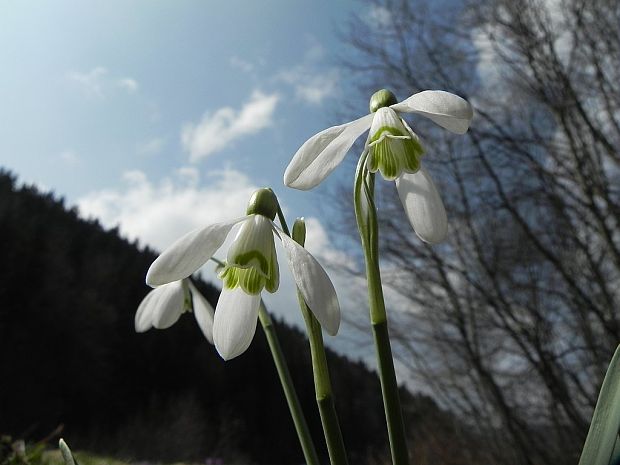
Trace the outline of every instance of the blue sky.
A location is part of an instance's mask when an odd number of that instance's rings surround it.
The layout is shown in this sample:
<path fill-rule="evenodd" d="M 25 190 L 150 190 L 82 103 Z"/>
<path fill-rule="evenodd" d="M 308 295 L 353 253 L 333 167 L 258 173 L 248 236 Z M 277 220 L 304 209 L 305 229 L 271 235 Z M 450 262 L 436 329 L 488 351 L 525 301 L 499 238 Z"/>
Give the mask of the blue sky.
<path fill-rule="evenodd" d="M 22 181 L 39 185 L 64 197 L 69 205 L 77 205 L 84 216 L 97 217 L 107 227 L 119 225 L 122 233 L 161 250 L 190 229 L 243 214 L 249 196 L 256 187 L 273 186 L 289 216 L 307 216 L 309 227 L 308 248 L 318 256 L 343 262 L 347 253 L 335 249 L 320 207 L 322 192 L 352 175 L 345 169 L 338 170 L 316 192 L 302 193 L 283 187 L 282 174 L 295 150 L 311 135 L 328 126 L 342 122 L 335 116 L 352 107 L 361 115 L 367 112 L 367 100 L 352 105 L 345 89 L 354 87 L 350 77 L 338 67 L 337 58 L 347 52 L 337 33 L 359 4 L 352 1 L 240 1 L 214 2 L 185 0 L 172 2 L 115 0 L 103 2 L 59 1 L 52 2 L 6 1 L 0 5 L 0 165 L 14 171 Z M 295 297 L 288 273 L 282 268 L 283 282 L 279 295 L 267 300 L 275 312 L 294 322 L 301 321 L 295 309 Z M 353 288 L 346 278 L 334 278 L 342 301 Z"/>

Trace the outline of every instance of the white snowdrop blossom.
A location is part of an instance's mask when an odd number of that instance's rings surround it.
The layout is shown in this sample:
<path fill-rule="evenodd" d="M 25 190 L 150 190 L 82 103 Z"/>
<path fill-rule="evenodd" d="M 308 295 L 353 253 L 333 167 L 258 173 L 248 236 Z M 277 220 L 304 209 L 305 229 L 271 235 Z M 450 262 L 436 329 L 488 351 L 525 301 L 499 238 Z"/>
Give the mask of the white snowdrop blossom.
<path fill-rule="evenodd" d="M 440 243 L 447 233 L 447 218 L 441 197 L 429 174 L 421 164 L 420 160 L 424 152 L 418 137 L 401 117 L 399 113 L 415 113 L 426 117 L 451 132 L 462 135 L 466 132 L 473 116 L 472 106 L 461 97 L 444 91 L 429 90 L 417 93 L 399 103 L 391 92 L 384 89 L 374 94 L 370 102 L 370 114 L 348 123 L 326 129 L 308 139 L 295 154 L 284 174 L 284 185 L 302 190 L 308 190 L 316 186 L 336 168 L 358 137 L 370 128 L 364 150 L 368 152 L 366 167 L 371 172 L 379 171 L 386 180 L 395 180 L 398 193 L 408 218 L 418 236 L 426 243 Z"/>
<path fill-rule="evenodd" d="M 185 311 L 192 311 L 201 330 L 209 343 L 213 344 L 213 332 L 214 310 L 210 304 L 189 279 L 184 279 L 165 284 L 150 291 L 141 302 L 135 316 L 135 331 L 141 333 L 153 328 L 164 329 L 173 325 Z"/>
<path fill-rule="evenodd" d="M 340 309 L 334 287 L 325 271 L 313 256 L 276 226 L 274 221 L 278 206 L 277 200 L 271 189 L 260 189 L 253 194 L 248 206 L 247 215 L 230 221 L 210 225 L 190 232 L 176 241 L 158 257 L 148 270 L 146 281 L 150 286 L 158 286 L 185 278 L 203 266 L 222 245 L 235 225 L 242 224 L 227 254 L 226 264 L 219 274 L 223 281 L 223 288 L 216 307 L 213 328 L 213 338 L 216 348 L 222 357 L 227 360 L 242 354 L 248 347 L 255 333 L 262 290 L 274 293 L 279 287 L 279 272 L 274 240 L 274 236 L 281 240 L 295 282 L 309 307 L 328 334 L 336 335 L 340 322 Z"/>

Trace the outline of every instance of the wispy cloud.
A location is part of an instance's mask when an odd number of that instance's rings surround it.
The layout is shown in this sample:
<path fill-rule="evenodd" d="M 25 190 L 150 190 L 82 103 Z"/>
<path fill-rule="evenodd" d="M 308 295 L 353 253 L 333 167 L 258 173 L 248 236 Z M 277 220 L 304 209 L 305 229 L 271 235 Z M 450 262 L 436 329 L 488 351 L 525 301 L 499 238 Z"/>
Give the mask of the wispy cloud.
<path fill-rule="evenodd" d="M 124 184 L 121 188 L 108 189 L 92 192 L 78 200 L 78 207 L 82 215 L 97 218 L 108 227 L 119 225 L 122 233 L 132 239 L 139 239 L 141 243 L 160 249 L 165 248 L 184 233 L 201 226 L 231 218 L 231 212 L 244 213 L 249 197 L 257 187 L 243 173 L 233 170 L 226 170 L 212 173 L 203 187 L 199 186 L 200 174 L 195 167 L 182 167 L 175 172 L 173 176 L 165 178 L 159 182 L 152 182 L 143 171 L 126 171 L 123 176 Z"/>
<path fill-rule="evenodd" d="M 339 76 L 339 71 L 335 68 L 325 68 L 322 64 L 324 60 L 325 52 L 322 46 L 315 39 L 309 38 L 310 44 L 304 54 L 302 62 L 294 66 L 280 71 L 276 76 L 276 81 L 285 83 L 291 86 L 297 99 L 305 103 L 312 105 L 319 105 L 327 98 L 335 94 L 338 90 Z"/>
<path fill-rule="evenodd" d="M 248 101 L 238 110 L 228 107 L 221 108 L 212 113 L 206 113 L 197 124 L 191 123 L 185 124 L 181 132 L 181 139 L 183 147 L 190 155 L 190 160 L 195 162 L 221 150 L 227 147 L 236 140 L 247 135 L 254 134 L 272 125 L 273 117 L 279 98 L 278 93 L 268 94 L 255 90 Z"/>
<path fill-rule="evenodd" d="M 303 65 L 284 71 L 280 75 L 281 80 L 293 86 L 296 98 L 306 103 L 314 105 L 320 105 L 326 98 L 331 96 L 336 92 L 339 79 L 339 74 L 337 70 L 333 69 L 320 73 L 313 74 L 309 72 L 305 66 Z"/>
<path fill-rule="evenodd" d="M 373 5 L 368 11 L 365 18 L 364 18 L 368 25 L 374 28 L 379 29 L 383 28 L 388 27 L 392 24 L 393 20 L 392 16 L 392 12 L 385 7 L 380 5 Z"/>
<path fill-rule="evenodd" d="M 138 154 L 146 156 L 155 155 L 160 153 L 163 149 L 165 142 L 164 138 L 158 137 L 153 138 L 139 144 L 137 148 Z"/>
<path fill-rule="evenodd" d="M 104 79 L 108 73 L 108 70 L 104 67 L 98 66 L 86 72 L 82 72 L 72 71 L 67 74 L 67 78 L 81 86 L 87 93 L 93 96 L 100 97 L 100 98 L 104 96 L 104 92 L 103 87 Z"/>
<path fill-rule="evenodd" d="M 138 82 L 135 79 L 126 77 L 125 78 L 117 79 L 116 81 L 116 85 L 121 88 L 125 90 L 129 93 L 134 93 L 138 90 L 139 86 Z"/>
<path fill-rule="evenodd" d="M 73 166 L 77 165 L 80 161 L 79 157 L 75 151 L 71 149 L 63 150 L 60 154 L 60 158 L 66 165 Z"/>
<path fill-rule="evenodd" d="M 229 63 L 232 67 L 240 70 L 246 73 L 249 73 L 255 70 L 255 65 L 251 62 L 243 59 L 235 55 L 234 55 L 229 58 Z"/>
<path fill-rule="evenodd" d="M 103 98 L 113 89 L 120 89 L 130 94 L 136 93 L 140 86 L 137 81 L 130 77 L 123 77 L 119 78 L 111 76 L 108 69 L 103 66 L 97 66 L 86 72 L 76 71 L 71 71 L 67 73 L 67 78 L 82 88 L 90 97 Z"/>

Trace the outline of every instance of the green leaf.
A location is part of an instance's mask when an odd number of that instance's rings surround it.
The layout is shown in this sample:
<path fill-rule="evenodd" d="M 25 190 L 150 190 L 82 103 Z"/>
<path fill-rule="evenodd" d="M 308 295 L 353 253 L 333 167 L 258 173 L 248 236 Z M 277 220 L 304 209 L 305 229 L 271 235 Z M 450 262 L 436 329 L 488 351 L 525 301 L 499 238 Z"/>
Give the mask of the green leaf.
<path fill-rule="evenodd" d="M 620 447 L 616 447 L 620 425 L 620 345 L 616 350 L 608 369 L 603 382 L 583 450 L 578 465 L 612 465 L 620 454 Z"/>

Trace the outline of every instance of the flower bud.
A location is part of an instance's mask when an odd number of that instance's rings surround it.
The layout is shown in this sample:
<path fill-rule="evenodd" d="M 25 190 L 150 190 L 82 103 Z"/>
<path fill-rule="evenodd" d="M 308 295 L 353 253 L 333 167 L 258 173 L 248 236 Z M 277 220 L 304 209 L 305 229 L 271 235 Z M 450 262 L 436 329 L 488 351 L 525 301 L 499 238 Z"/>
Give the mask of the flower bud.
<path fill-rule="evenodd" d="M 278 201 L 273 191 L 269 188 L 261 188 L 254 192 L 248 204 L 247 210 L 247 214 L 259 214 L 264 216 L 273 221 L 278 210 Z"/>
<path fill-rule="evenodd" d="M 306 231 L 305 220 L 302 216 L 302 218 L 297 218 L 294 223 L 292 230 L 292 239 L 304 247 L 306 236 Z"/>
<path fill-rule="evenodd" d="M 381 89 L 373 94 L 370 99 L 369 107 L 371 113 L 376 112 L 379 108 L 386 107 L 390 106 L 397 103 L 396 96 L 390 91 L 386 89 Z"/>
<path fill-rule="evenodd" d="M 71 451 L 65 441 L 61 438 L 59 441 L 59 448 L 64 461 L 65 465 L 76 465 L 73 455 Z"/>

